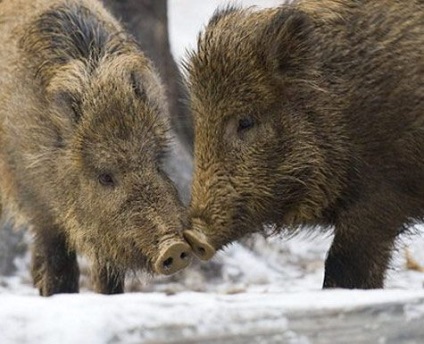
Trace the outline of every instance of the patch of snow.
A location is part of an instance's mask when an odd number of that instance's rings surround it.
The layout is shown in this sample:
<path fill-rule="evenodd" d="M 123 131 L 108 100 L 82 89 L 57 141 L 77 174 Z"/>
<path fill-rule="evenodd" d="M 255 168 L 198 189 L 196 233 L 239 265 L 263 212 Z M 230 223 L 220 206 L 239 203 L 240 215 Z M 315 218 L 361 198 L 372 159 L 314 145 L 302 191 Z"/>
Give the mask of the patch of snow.
<path fill-rule="evenodd" d="M 278 333 L 283 334 L 288 327 L 286 316 L 297 311 L 305 311 L 305 304 L 310 311 L 327 310 L 334 312 L 347 311 L 367 306 L 400 302 L 407 303 L 416 300 L 424 301 L 424 291 L 405 292 L 401 290 L 379 291 L 329 291 L 293 293 L 252 293 L 233 295 L 209 294 L 188 292 L 170 296 L 161 293 L 129 294 L 110 296 L 87 294 L 77 297 L 70 295 L 59 295 L 48 298 L 0 295 L 0 343 L 45 343 L 91 343 L 122 342 L 129 343 L 159 339 L 173 332 L 181 338 L 207 338 L 217 332 L 236 337 L 245 334 L 248 328 L 249 333 Z M 414 313 L 410 319 L 416 319 L 418 315 Z"/>
<path fill-rule="evenodd" d="M 405 316 L 406 314 L 405 320 L 407 321 L 411 321 L 413 320 L 422 318 L 424 314 L 424 304 L 417 304 L 419 305 L 411 304 L 407 304 L 405 307 Z"/>

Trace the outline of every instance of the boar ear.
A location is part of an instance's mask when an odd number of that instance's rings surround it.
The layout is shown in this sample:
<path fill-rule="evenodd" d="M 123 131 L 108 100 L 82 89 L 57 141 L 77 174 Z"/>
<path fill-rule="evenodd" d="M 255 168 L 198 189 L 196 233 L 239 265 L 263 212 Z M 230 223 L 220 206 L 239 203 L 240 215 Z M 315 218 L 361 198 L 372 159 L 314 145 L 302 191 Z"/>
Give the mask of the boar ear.
<path fill-rule="evenodd" d="M 268 46 L 263 50 L 267 67 L 274 72 L 279 73 L 290 74 L 298 72 L 303 68 L 309 57 L 309 50 L 311 46 L 313 25 L 311 20 L 308 15 L 298 10 L 283 7 L 275 14 L 271 21 L 267 26 L 261 38 L 262 42 L 267 42 Z"/>
<path fill-rule="evenodd" d="M 208 23 L 207 27 L 209 27 L 217 25 L 221 20 L 222 19 L 231 14 L 237 12 L 241 9 L 233 4 L 226 4 L 228 5 L 222 7 L 218 7 L 214 12 Z"/>
<path fill-rule="evenodd" d="M 137 72 L 133 71 L 130 74 L 130 78 L 131 86 L 135 95 L 141 100 L 144 102 L 148 101 L 147 100 L 147 96 L 144 85 L 143 84 L 141 76 Z"/>
<path fill-rule="evenodd" d="M 55 74 L 49 81 L 45 90 L 47 95 L 47 99 L 58 113 L 62 114 L 73 123 L 79 122 L 82 116 L 82 92 L 83 86 L 86 82 L 86 66 L 79 61 L 74 61 L 76 62 L 69 63 L 59 68 L 58 69 Z"/>
<path fill-rule="evenodd" d="M 67 90 L 58 90 L 51 95 L 51 99 L 60 112 L 67 114 L 72 121 L 76 123 L 80 121 L 82 115 L 81 102 L 79 98 L 76 94 L 71 92 Z"/>

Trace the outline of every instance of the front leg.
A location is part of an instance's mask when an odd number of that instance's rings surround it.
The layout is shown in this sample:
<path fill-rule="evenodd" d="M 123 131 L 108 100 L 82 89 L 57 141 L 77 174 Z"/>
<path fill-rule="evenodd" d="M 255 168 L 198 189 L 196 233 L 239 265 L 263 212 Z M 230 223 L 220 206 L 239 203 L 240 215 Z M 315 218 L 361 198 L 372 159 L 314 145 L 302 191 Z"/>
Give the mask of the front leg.
<path fill-rule="evenodd" d="M 403 224 L 401 215 L 394 209 L 383 209 L 372 204 L 364 204 L 344 215 L 336 225 L 334 240 L 328 254 L 325 265 L 324 288 L 351 288 L 366 289 L 383 288 L 385 275 L 394 247 L 396 237 Z"/>
<path fill-rule="evenodd" d="M 331 288 L 368 289 L 383 288 L 385 275 L 391 256 L 391 252 L 394 245 L 394 238 L 384 238 L 384 239 L 369 237 L 347 237 L 342 234 L 336 233 L 333 243 L 326 259 L 325 268 L 324 288 Z"/>
<path fill-rule="evenodd" d="M 79 270 L 75 251 L 71 250 L 67 245 L 66 238 L 56 226 L 42 231 L 36 231 L 35 241 L 33 245 L 32 256 L 32 273 L 34 284 L 39 290 L 41 296 L 48 296 L 59 293 L 79 293 Z"/>
<path fill-rule="evenodd" d="M 99 293 L 106 294 L 119 294 L 124 292 L 124 288 L 125 272 L 117 268 L 107 264 L 95 263 L 92 267 L 92 279 L 95 291 Z"/>

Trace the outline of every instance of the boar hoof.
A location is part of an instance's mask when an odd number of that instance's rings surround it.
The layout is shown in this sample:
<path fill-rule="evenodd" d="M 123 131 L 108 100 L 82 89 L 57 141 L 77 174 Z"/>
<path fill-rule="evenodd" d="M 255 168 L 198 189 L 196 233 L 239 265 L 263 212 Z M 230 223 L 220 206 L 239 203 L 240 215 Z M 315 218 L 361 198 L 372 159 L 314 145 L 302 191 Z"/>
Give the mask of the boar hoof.
<path fill-rule="evenodd" d="M 155 269 L 157 273 L 166 275 L 170 275 L 183 269 L 189 265 L 191 261 L 191 249 L 189 245 L 185 243 L 181 242 L 177 242 L 169 245 L 163 249 L 154 265 Z"/>
<path fill-rule="evenodd" d="M 208 243 L 206 237 L 201 233 L 197 231 L 190 230 L 186 230 L 184 233 L 184 237 L 191 246 L 195 255 L 202 260 L 208 260 L 212 258 L 216 252 L 214 248 Z"/>

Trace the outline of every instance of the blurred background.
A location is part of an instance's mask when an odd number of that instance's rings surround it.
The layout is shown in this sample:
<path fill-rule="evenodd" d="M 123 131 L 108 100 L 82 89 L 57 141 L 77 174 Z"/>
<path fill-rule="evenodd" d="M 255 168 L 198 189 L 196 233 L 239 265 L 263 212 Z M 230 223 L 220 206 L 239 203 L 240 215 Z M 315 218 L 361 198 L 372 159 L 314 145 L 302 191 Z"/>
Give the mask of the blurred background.
<path fill-rule="evenodd" d="M 211 262 L 203 263 L 195 261 L 189 269 L 170 277 L 153 277 L 140 274 L 129 276 L 127 283 L 127 291 L 159 291 L 174 293 L 187 290 L 220 292 L 224 293 L 317 290 L 321 288 L 325 255 L 331 243 L 331 235 L 319 234 L 307 237 L 301 235 L 294 238 L 275 237 L 267 238 L 256 235 L 231 246 L 218 254 Z M 188 204 L 192 162 L 192 149 L 193 135 L 190 113 L 186 106 L 186 95 L 179 67 L 187 49 L 194 49 L 196 42 L 196 37 L 217 7 L 226 5 L 229 1 L 213 0 L 204 1 L 194 0 L 103 0 L 104 4 L 118 17 L 139 42 L 142 48 L 153 61 L 166 85 L 174 137 L 173 151 L 167 162 L 167 171 L 178 187 L 182 199 Z M 29 258 L 28 245 L 31 241 L 31 235 L 23 230 L 12 231 L 10 224 L 2 223 L 0 233 L 0 293 L 38 294 L 32 285 L 29 269 Z M 419 289 L 424 287 L 424 273 L 421 268 L 424 264 L 424 235 L 412 235 L 401 238 L 386 282 L 387 288 Z M 240 6 L 276 6 L 282 1 L 270 0 L 243 0 L 235 2 Z M 81 256 L 82 292 L 90 291 L 89 267 Z M 423 227 L 418 227 L 415 231 L 424 234 Z"/>

